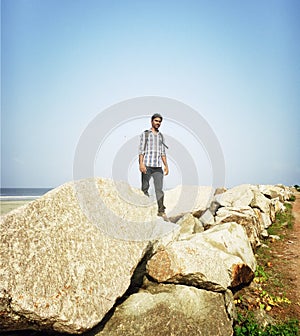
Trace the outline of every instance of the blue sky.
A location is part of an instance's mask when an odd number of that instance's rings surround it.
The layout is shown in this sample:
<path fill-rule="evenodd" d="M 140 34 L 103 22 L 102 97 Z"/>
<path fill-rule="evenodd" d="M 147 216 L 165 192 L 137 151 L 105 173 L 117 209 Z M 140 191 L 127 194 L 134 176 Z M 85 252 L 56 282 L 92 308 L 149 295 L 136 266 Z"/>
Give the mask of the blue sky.
<path fill-rule="evenodd" d="M 73 164 L 76 148 L 82 134 L 92 120 L 108 107 L 128 99 L 146 96 L 170 97 L 192 107 L 207 121 L 219 141 L 225 160 L 225 185 L 229 187 L 243 183 L 260 184 L 300 184 L 300 61 L 299 33 L 300 29 L 300 4 L 298 0 L 204 1 L 177 1 L 47 0 L 1 0 L 1 187 L 55 187 L 73 179 Z M 141 118 L 116 128 L 101 147 L 95 160 L 95 175 L 110 177 L 115 154 L 121 145 L 117 138 L 130 139 L 149 126 L 149 118 L 141 110 Z M 170 134 L 181 142 L 194 158 L 200 174 L 199 184 L 206 185 L 211 183 L 209 159 L 200 153 L 206 151 L 166 119 L 161 128 L 167 139 Z M 176 186 L 189 171 L 180 171 L 174 160 L 170 160 L 171 171 L 166 180 L 168 187 Z M 130 184 L 139 184 L 139 174 L 133 158 L 132 167 L 127 167 Z"/>

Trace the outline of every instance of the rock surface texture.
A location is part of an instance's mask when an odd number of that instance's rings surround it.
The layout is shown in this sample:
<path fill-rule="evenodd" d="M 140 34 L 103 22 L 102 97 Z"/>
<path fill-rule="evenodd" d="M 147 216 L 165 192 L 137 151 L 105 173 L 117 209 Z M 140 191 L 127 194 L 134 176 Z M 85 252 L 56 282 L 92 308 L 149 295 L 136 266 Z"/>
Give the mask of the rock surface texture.
<path fill-rule="evenodd" d="M 95 223 L 91 223 L 84 214 L 78 204 L 73 184 L 69 183 L 51 192 L 26 206 L 6 215 L 1 218 L 1 248 L 0 289 L 1 311 L 0 318 L 2 330 L 21 329 L 27 328 L 38 329 L 52 329 L 60 332 L 81 333 L 95 326 L 115 304 L 117 298 L 125 293 L 130 284 L 132 274 L 149 247 L 149 241 L 133 241 L 119 240 L 104 234 Z M 100 180 L 97 181 L 103 192 L 108 194 L 113 192 L 110 181 Z M 144 217 L 149 216 L 151 209 L 144 208 Z M 111 196 L 112 203 L 116 204 L 115 196 Z M 110 202 L 108 196 L 105 201 Z M 117 203 L 117 209 L 121 206 Z"/>
<path fill-rule="evenodd" d="M 145 335 L 149 336 L 168 335 L 180 336 L 185 335 L 195 336 L 220 335 L 232 335 L 232 324 L 227 314 L 224 303 L 224 296 L 220 293 L 211 292 L 193 287 L 177 285 L 157 285 L 130 296 L 124 303 L 118 306 L 114 314 L 105 326 L 103 330 L 97 333 L 98 336 L 125 336 L 129 335 L 136 336 Z"/>
<path fill-rule="evenodd" d="M 147 265 L 147 272 L 156 282 L 187 284 L 198 288 L 202 288 L 213 291 L 226 291 L 227 288 L 234 287 L 249 283 L 253 278 L 256 265 L 255 259 L 250 245 L 243 227 L 235 223 L 228 223 L 216 227 L 203 233 L 196 234 L 191 239 L 182 241 L 176 241 L 170 244 L 164 249 L 159 250 L 149 261 Z"/>
<path fill-rule="evenodd" d="M 50 192 L 38 199 L 1 217 L 0 250 L 0 331 L 31 329 L 58 333 L 82 334 L 87 336 L 98 335 L 217 335 L 228 336 L 233 334 L 232 324 L 235 312 L 231 291 L 238 287 L 247 286 L 252 280 L 256 266 L 254 252 L 261 239 L 268 237 L 267 229 L 274 221 L 276 213 L 284 209 L 284 202 L 291 197 L 293 190 L 282 185 L 274 186 L 241 185 L 227 190 L 221 189 L 213 195 L 210 187 L 178 187 L 165 193 L 174 224 L 156 217 L 156 204 L 136 190 L 123 183 L 118 184 L 108 179 L 87 179 L 66 184 Z"/>

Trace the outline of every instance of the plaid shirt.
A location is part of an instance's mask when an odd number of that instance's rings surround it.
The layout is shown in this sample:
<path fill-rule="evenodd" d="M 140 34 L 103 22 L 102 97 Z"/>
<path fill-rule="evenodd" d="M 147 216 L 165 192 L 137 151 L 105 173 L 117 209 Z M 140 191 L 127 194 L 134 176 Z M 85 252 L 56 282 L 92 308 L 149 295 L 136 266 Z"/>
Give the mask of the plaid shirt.
<path fill-rule="evenodd" d="M 148 138 L 147 143 L 145 149 L 146 132 L 143 132 L 140 137 L 139 154 L 140 155 L 144 155 L 144 162 L 145 166 L 152 167 L 160 167 L 162 166 L 162 162 L 161 157 L 166 155 L 165 151 L 165 147 L 162 143 L 162 139 L 161 135 L 158 134 L 160 133 L 154 134 L 150 129 L 148 132 Z"/>

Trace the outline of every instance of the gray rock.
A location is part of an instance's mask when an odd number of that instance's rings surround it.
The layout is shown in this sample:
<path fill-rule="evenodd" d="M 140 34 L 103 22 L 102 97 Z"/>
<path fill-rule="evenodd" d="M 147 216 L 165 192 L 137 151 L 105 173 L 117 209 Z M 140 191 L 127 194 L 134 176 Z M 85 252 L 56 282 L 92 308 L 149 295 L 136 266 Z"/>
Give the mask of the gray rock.
<path fill-rule="evenodd" d="M 178 220 L 176 224 L 180 226 L 180 239 L 183 239 L 184 237 L 192 235 L 194 233 L 194 229 L 196 222 L 198 219 L 193 216 L 193 215 L 189 213 L 187 214 L 186 214 L 181 218 Z"/>
<path fill-rule="evenodd" d="M 184 214 L 189 212 L 193 214 L 198 217 L 197 213 L 204 211 L 209 205 L 211 201 L 213 194 L 213 188 L 209 186 L 196 186 L 190 185 L 188 186 L 180 185 L 175 188 L 165 192 L 165 202 L 167 213 L 169 217 L 175 216 L 179 214 Z"/>
<path fill-rule="evenodd" d="M 256 264 L 251 247 L 244 229 L 239 225 L 235 223 L 228 223 L 195 235 L 194 237 L 187 241 L 183 241 L 173 242 L 164 249 L 157 251 L 147 264 L 147 273 L 158 282 L 184 284 L 215 291 L 224 291 L 229 287 L 236 287 L 250 282 L 253 277 Z"/>
<path fill-rule="evenodd" d="M 232 188 L 223 193 L 219 194 L 214 197 L 214 201 L 220 204 L 221 206 L 226 207 L 244 207 L 249 206 L 253 198 L 252 186 L 248 184 L 244 184 L 246 185 L 240 185 Z"/>
<path fill-rule="evenodd" d="M 265 310 L 260 309 L 258 310 L 254 310 L 253 313 L 255 322 L 262 328 L 264 329 L 269 325 L 274 325 L 276 324 L 276 320 L 269 315 L 267 314 Z"/>
<path fill-rule="evenodd" d="M 234 222 L 230 222 L 220 225 L 218 225 L 208 230 L 197 236 L 196 240 L 201 237 L 207 242 L 225 252 L 231 255 L 239 257 L 245 265 L 249 266 L 253 272 L 256 270 L 257 263 L 250 243 L 246 234 L 245 228 Z"/>
<path fill-rule="evenodd" d="M 215 219 L 216 224 L 219 224 L 229 222 L 234 222 L 239 224 L 243 226 L 246 230 L 247 235 L 250 241 L 253 250 L 261 244 L 259 239 L 261 228 L 259 221 L 255 212 L 251 207 L 236 208 L 232 207 L 223 207 L 218 210 L 217 215 Z"/>
<path fill-rule="evenodd" d="M 223 293 L 216 293 L 191 287 L 176 285 L 159 285 L 154 287 L 130 296 L 124 303 L 117 307 L 113 315 L 106 324 L 103 330 L 93 334 L 99 336 L 139 336 L 143 335 L 152 336 L 162 335 L 185 336 L 198 336 L 217 335 L 228 336 L 233 334 L 232 326 L 232 322 L 229 318 L 225 308 L 224 297 Z"/>
<path fill-rule="evenodd" d="M 180 226 L 176 225 L 174 230 L 171 231 L 155 240 L 154 239 L 151 243 L 151 247 L 152 253 L 154 253 L 158 250 L 164 249 L 166 246 L 175 241 L 179 240 L 180 234 Z M 165 222 L 165 224 L 169 224 L 167 223 Z"/>
<path fill-rule="evenodd" d="M 77 202 L 80 209 L 91 223 L 95 224 L 105 234 L 117 239 L 135 241 L 154 240 L 166 234 L 176 228 L 174 224 L 165 222 L 161 217 L 157 217 L 157 204 L 143 194 L 140 190 L 131 188 L 129 185 L 123 182 L 118 182 L 108 179 L 94 179 L 89 179 L 81 180 L 73 182 L 73 187 Z"/>
<path fill-rule="evenodd" d="M 215 221 L 214 216 L 209 209 L 206 209 L 206 210 L 201 216 L 199 219 L 205 229 L 210 228 L 210 227 L 215 225 L 216 224 Z"/>
<path fill-rule="evenodd" d="M 260 233 L 266 229 L 273 224 L 271 220 L 270 215 L 269 215 L 265 213 L 260 211 L 261 210 L 257 208 L 253 208 L 253 210 L 255 213 L 257 218 L 260 225 Z"/>
<path fill-rule="evenodd" d="M 213 216 L 215 216 L 217 211 L 221 206 L 222 205 L 215 200 L 213 200 L 210 205 L 209 208 L 209 210 Z"/>
<path fill-rule="evenodd" d="M 260 192 L 258 188 L 254 188 L 252 189 L 253 193 L 253 198 L 250 205 L 251 205 L 252 208 L 257 208 L 261 210 L 261 211 L 269 216 L 270 216 L 270 211 L 271 201 Z"/>
<path fill-rule="evenodd" d="M 281 239 L 280 236 L 276 235 L 269 235 L 269 238 L 273 240 L 280 240 Z"/>
<path fill-rule="evenodd" d="M 279 199 L 280 198 L 275 198 L 271 200 L 271 206 L 273 206 L 274 212 L 274 220 L 275 218 L 276 213 L 281 212 L 285 210 L 285 206 L 284 205 Z"/>
<path fill-rule="evenodd" d="M 268 238 L 269 236 L 268 231 L 267 230 L 263 230 L 261 233 L 261 237 L 264 239 Z"/>
<path fill-rule="evenodd" d="M 223 193 L 227 191 L 227 189 L 223 187 L 221 188 L 216 188 L 215 193 L 214 191 L 214 195 L 222 194 Z"/>
<path fill-rule="evenodd" d="M 282 185 L 260 185 L 259 188 L 260 191 L 267 197 L 271 199 L 277 198 L 283 203 L 290 198 L 291 194 L 292 194 L 291 189 Z"/>
<path fill-rule="evenodd" d="M 108 180 L 98 179 L 94 181 L 80 181 L 80 188 L 90 191 L 93 183 L 100 190 L 96 200 L 89 194 L 88 202 L 93 203 L 89 209 L 92 214 L 89 219 L 80 206 L 78 199 L 78 192 L 73 183 L 68 183 L 54 190 L 37 200 L 2 217 L 0 235 L 0 307 L 1 311 L 0 318 L 1 330 L 36 329 L 52 329 L 59 332 L 80 333 L 98 324 L 115 303 L 117 298 L 123 295 L 129 286 L 133 272 L 149 248 L 149 240 L 142 240 L 144 233 L 137 237 L 135 235 L 137 229 L 136 225 L 123 228 L 126 217 L 150 220 L 154 209 L 151 205 L 138 207 L 130 202 L 125 202 L 112 187 L 112 182 Z M 103 216 L 103 223 L 97 223 L 101 218 L 100 214 L 95 215 L 99 196 L 105 201 L 110 213 L 118 214 L 124 221 L 109 222 L 110 218 Z M 175 225 L 163 222 L 156 224 L 157 229 L 155 235 L 155 225 L 151 228 L 150 236 L 154 237 L 164 232 L 170 234 L 170 227 L 166 230 L 166 225 Z M 126 237 L 136 237 L 136 241 L 123 240 L 104 234 L 104 228 L 114 234 L 114 230 Z"/>
<path fill-rule="evenodd" d="M 201 221 L 199 219 L 195 224 L 194 228 L 194 232 L 195 234 L 200 233 L 204 231 L 204 227 Z"/>

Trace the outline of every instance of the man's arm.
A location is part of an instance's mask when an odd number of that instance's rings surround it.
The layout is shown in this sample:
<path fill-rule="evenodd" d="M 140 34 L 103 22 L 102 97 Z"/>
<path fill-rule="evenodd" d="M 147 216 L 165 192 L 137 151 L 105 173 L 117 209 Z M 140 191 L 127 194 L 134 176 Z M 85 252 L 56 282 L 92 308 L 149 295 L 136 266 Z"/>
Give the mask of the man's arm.
<path fill-rule="evenodd" d="M 139 152 L 139 169 L 142 173 L 146 173 L 147 170 L 145 164 L 144 165 L 145 148 L 145 140 L 146 142 L 145 132 L 143 132 L 140 137 Z"/>
<path fill-rule="evenodd" d="M 140 154 L 139 157 L 139 168 L 142 173 L 146 173 L 147 170 L 145 165 L 144 162 L 144 154 Z"/>
<path fill-rule="evenodd" d="M 162 161 L 164 165 L 164 174 L 167 175 L 168 175 L 169 171 L 168 165 L 167 163 L 167 159 L 166 155 L 164 155 L 160 158 L 162 158 Z"/>

